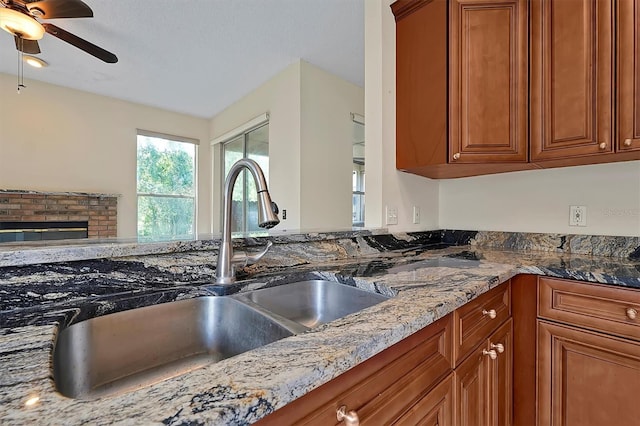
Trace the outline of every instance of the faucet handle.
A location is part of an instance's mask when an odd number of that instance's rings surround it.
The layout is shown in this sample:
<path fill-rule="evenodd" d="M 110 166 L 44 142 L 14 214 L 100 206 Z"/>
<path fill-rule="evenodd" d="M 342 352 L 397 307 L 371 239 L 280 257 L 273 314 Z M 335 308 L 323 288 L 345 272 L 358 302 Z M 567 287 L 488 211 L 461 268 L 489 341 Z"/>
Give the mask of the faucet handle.
<path fill-rule="evenodd" d="M 237 252 L 232 256 L 231 262 L 235 264 L 240 264 L 243 266 L 249 265 L 258 262 L 267 252 L 273 245 L 272 241 L 268 241 L 267 244 L 263 250 L 253 255 L 249 255 L 244 252 Z"/>

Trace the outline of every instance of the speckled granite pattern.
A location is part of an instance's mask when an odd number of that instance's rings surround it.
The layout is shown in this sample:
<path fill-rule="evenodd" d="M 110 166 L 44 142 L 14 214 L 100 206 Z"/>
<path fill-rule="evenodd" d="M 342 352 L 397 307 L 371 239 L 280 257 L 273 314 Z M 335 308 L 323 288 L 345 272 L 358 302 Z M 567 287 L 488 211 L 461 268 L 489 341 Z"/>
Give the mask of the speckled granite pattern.
<path fill-rule="evenodd" d="M 489 248 L 473 238 L 482 233 L 435 233 L 364 236 L 278 244 L 261 263 L 244 272 L 249 278 L 229 290 L 210 284 L 215 264 L 214 254 L 206 250 L 53 264 L 0 268 L 0 366 L 0 424 L 246 424 L 251 423 L 415 332 L 518 273 L 529 273 L 584 280 L 590 282 L 640 288 L 640 261 L 632 256 L 605 257 L 550 250 L 542 251 Z M 51 377 L 51 352 L 58 328 L 87 318 L 131 308 L 202 295 L 241 291 L 310 278 L 323 278 L 394 296 L 390 300 L 312 330 L 136 391 L 92 401 L 82 401 L 65 398 L 56 392 Z M 33 395 L 39 395 L 40 401 L 29 408 L 23 405 Z M 462 245 L 447 246 L 446 237 Z"/>

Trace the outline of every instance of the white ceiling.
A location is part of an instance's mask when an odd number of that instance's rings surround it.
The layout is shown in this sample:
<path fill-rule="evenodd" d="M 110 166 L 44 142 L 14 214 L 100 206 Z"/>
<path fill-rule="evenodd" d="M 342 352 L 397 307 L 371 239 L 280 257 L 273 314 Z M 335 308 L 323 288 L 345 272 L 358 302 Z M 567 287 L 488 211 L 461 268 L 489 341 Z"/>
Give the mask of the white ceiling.
<path fill-rule="evenodd" d="M 33 79 L 206 118 L 210 118 L 248 93 L 298 59 L 303 59 L 344 79 L 360 86 L 364 85 L 364 0 L 83 0 L 94 10 L 94 18 L 76 19 L 57 19 L 50 22 L 116 54 L 119 60 L 118 64 L 107 64 L 47 34 L 39 41 L 42 52 L 39 56 L 50 64 L 49 68 L 37 69 L 25 66 L 25 79 Z M 0 30 L 0 73 L 16 74 L 17 59 L 13 36 Z"/>

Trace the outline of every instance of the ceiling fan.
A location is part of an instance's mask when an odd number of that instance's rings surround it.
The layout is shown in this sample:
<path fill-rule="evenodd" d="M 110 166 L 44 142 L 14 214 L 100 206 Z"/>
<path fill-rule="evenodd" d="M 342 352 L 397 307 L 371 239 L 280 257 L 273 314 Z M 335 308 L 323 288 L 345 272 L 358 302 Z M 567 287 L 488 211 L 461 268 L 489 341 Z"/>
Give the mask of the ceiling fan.
<path fill-rule="evenodd" d="M 0 27 L 14 36 L 17 50 L 29 54 L 37 54 L 41 52 L 37 39 L 41 39 L 45 32 L 76 47 L 101 60 L 108 63 L 115 63 L 119 60 L 114 54 L 67 31 L 55 25 L 48 23 L 41 23 L 39 20 L 63 18 L 74 18 L 93 17 L 93 10 L 81 0 L 0 0 L 0 16 Z"/>

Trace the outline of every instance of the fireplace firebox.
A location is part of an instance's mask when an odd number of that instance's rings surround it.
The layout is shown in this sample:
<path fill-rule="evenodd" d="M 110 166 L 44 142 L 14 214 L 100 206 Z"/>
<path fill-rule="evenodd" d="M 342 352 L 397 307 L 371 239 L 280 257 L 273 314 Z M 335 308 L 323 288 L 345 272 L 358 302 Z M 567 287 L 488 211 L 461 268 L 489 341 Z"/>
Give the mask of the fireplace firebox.
<path fill-rule="evenodd" d="M 0 222 L 0 243 L 5 242 L 37 241 L 46 240 L 79 239 L 88 237 L 88 221 L 45 221 L 43 222 Z"/>

